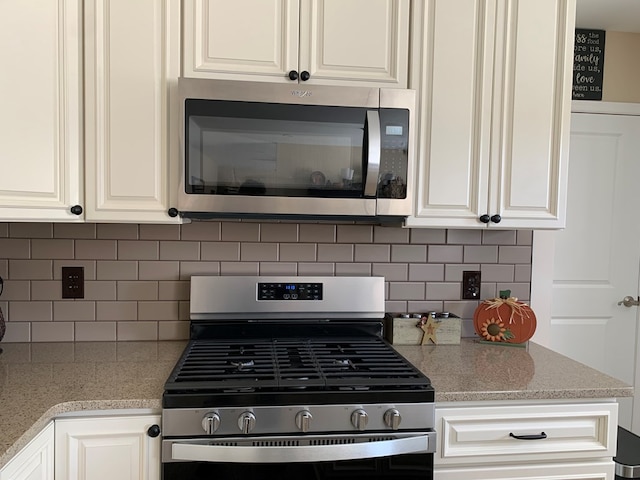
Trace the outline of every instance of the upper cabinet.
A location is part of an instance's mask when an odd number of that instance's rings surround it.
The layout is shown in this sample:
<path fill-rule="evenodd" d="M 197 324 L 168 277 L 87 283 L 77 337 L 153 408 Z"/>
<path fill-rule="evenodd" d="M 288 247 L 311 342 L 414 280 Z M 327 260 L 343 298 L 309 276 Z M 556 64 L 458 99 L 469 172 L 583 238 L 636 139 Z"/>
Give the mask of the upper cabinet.
<path fill-rule="evenodd" d="M 177 160 L 178 155 L 175 95 L 180 68 L 180 0 L 96 0 L 85 3 L 85 157 L 86 179 L 86 220 L 100 222 L 176 222 L 167 213 L 173 192 L 170 191 L 170 176 L 177 176 Z"/>
<path fill-rule="evenodd" d="M 220 78 L 287 83 L 310 83 L 344 85 L 359 85 L 406 88 L 408 80 L 410 19 L 410 0 L 244 0 L 185 0 L 183 76 L 187 77 Z"/>
<path fill-rule="evenodd" d="M 420 98 L 419 169 L 415 215 L 407 220 L 408 226 L 530 228 L 563 228 L 566 196 L 575 0 L 540 0 L 535 2 L 512 0 L 428 0 L 414 3 L 413 68 L 410 85 L 418 90 Z"/>
<path fill-rule="evenodd" d="M 4 70 L 0 78 L 0 221 L 82 221 L 82 173 L 81 163 L 82 133 L 82 109 L 81 9 L 80 0 L 66 0 L 53 2 L 31 2 L 11 1 L 0 2 L 0 64 Z"/>

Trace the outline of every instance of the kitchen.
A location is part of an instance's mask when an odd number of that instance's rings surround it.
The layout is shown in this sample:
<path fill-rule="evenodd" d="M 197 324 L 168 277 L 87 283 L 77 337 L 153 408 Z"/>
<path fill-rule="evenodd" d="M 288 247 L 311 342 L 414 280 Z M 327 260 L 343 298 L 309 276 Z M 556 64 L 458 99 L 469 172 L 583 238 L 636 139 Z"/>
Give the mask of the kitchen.
<path fill-rule="evenodd" d="M 167 222 L 165 196 L 171 193 L 159 181 L 162 177 L 143 174 L 163 159 L 161 151 L 139 172 L 129 169 L 129 159 L 118 165 L 118 149 L 129 145 L 129 138 L 119 144 L 114 136 L 112 175 L 123 169 L 135 181 L 125 196 L 98 184 L 95 198 L 87 185 L 85 210 L 97 223 L 26 223 L 10 221 L 2 226 L 4 233 L 3 251 L 9 252 L 3 265 L 6 281 L 2 307 L 10 313 L 6 341 L 156 340 L 183 339 L 187 336 L 189 275 L 200 273 L 231 275 L 383 275 L 389 281 L 386 310 L 397 312 L 447 310 L 469 319 L 477 303 L 460 300 L 460 277 L 462 270 L 482 270 L 483 286 L 482 297 L 493 297 L 499 290 L 510 289 L 520 300 L 529 301 L 533 236 L 531 230 L 406 229 L 364 225 L 219 222 L 167 225 L 141 224 L 139 219 Z M 83 265 L 86 283 L 85 299 L 71 302 L 60 299 L 60 266 Z M 104 133 L 97 128 L 85 131 L 85 147 L 100 154 Z M 104 113 L 104 105 L 86 100 L 85 115 L 88 122 Z M 106 167 L 103 159 L 85 164 L 87 178 L 101 178 L 93 169 Z M 145 193 L 144 202 L 131 202 L 131 192 Z M 150 110 L 161 112 L 164 104 L 152 99 Z M 102 13 L 85 6 L 85 15 L 92 19 Z M 85 98 L 93 98 L 90 89 L 102 84 L 89 81 Z M 125 97 L 127 86 L 122 86 L 123 104 L 131 104 L 135 99 Z M 87 54 L 86 62 L 91 66 L 96 60 Z M 145 140 L 154 139 L 154 131 L 148 131 Z M 118 104 L 113 104 L 110 115 L 117 114 Z M 167 2 L 168 8 L 175 8 L 175 2 Z M 61 218 L 68 219 L 69 213 L 63 212 Z M 110 53 L 119 52 L 113 44 Z M 13 208 L 13 214 L 26 215 Z M 96 22 L 97 28 L 103 28 L 105 24 Z M 96 72 L 88 67 L 89 76 Z"/>

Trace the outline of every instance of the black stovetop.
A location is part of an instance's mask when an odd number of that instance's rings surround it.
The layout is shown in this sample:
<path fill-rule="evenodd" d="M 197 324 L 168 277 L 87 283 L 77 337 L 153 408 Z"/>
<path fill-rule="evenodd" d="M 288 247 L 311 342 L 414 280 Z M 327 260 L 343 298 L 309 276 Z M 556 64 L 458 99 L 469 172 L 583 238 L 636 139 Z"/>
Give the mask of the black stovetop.
<path fill-rule="evenodd" d="M 345 325 L 341 326 L 339 336 L 334 329 L 327 330 L 326 325 L 313 324 L 305 327 L 276 327 L 277 336 L 265 334 L 267 327 L 258 329 L 259 336 L 249 338 L 247 334 L 255 329 L 245 324 L 242 332 L 236 331 L 237 326 L 217 331 L 215 335 L 198 333 L 198 326 L 192 328 L 192 338 L 165 384 L 163 407 L 201 407 L 250 404 L 259 405 L 341 402 L 377 403 L 387 401 L 433 401 L 433 390 L 427 377 L 393 349 L 387 342 L 377 335 L 361 331 L 360 324 L 355 330 Z M 312 332 L 312 337 L 300 336 L 301 331 Z"/>

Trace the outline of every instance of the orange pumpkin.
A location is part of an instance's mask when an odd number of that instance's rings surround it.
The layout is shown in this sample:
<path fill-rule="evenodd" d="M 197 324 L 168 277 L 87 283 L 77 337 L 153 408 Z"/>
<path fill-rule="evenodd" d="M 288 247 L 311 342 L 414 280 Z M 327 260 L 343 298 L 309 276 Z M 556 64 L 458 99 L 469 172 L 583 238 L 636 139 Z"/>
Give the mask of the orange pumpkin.
<path fill-rule="evenodd" d="M 532 337 L 538 324 L 533 310 L 526 304 L 513 297 L 501 298 L 483 301 L 475 310 L 473 320 L 475 332 L 483 340 L 504 343 L 524 343 Z"/>

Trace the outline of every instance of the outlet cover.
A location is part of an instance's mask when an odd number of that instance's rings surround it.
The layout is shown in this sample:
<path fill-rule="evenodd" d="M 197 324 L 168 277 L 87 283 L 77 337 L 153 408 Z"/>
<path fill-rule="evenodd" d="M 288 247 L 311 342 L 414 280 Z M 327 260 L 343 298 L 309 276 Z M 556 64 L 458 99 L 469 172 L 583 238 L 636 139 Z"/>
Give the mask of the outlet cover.
<path fill-rule="evenodd" d="M 462 294 L 462 299 L 477 300 L 480 298 L 481 276 L 480 271 L 463 271 Z"/>
<path fill-rule="evenodd" d="M 62 298 L 84 298 L 84 267 L 62 267 Z"/>

